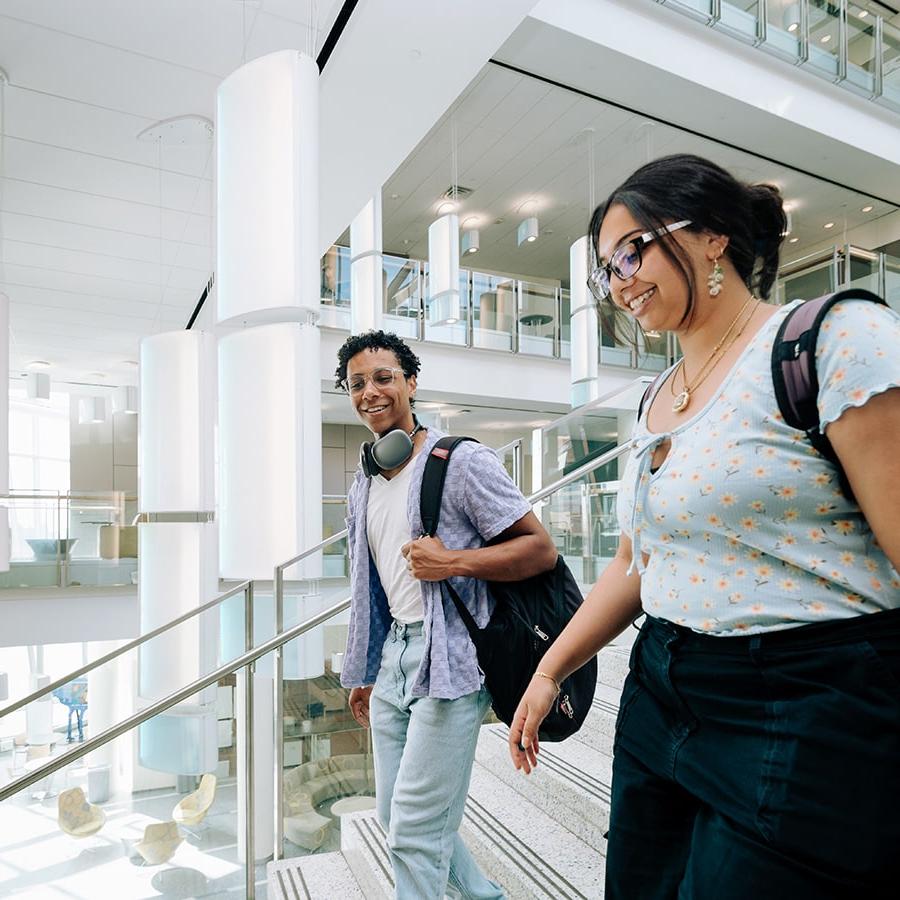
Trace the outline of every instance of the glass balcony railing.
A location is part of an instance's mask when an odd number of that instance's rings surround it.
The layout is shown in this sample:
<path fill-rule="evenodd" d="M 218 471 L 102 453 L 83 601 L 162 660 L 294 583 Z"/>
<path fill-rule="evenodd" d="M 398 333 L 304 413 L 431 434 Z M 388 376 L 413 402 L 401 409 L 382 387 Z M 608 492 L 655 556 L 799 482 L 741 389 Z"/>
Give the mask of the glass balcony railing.
<path fill-rule="evenodd" d="M 382 258 L 383 286 L 383 327 L 405 338 L 433 342 L 565 359 L 570 357 L 570 309 L 569 292 L 555 285 L 531 282 L 460 268 L 459 306 L 448 313 L 447 299 L 443 298 L 433 307 L 428 295 L 428 267 L 426 262 L 385 254 Z M 326 253 L 321 262 L 322 296 L 320 310 L 322 325 L 343 329 L 350 328 L 350 301 L 349 248 L 334 246 Z"/>
<path fill-rule="evenodd" d="M 799 259 L 783 267 L 776 288 L 776 303 L 787 303 L 797 299 L 810 299 L 848 287 L 864 288 L 884 297 L 893 308 L 900 310 L 900 259 L 883 252 L 873 252 L 850 245 L 840 247 L 836 246 Z"/>
<path fill-rule="evenodd" d="M 8 499 L 11 540 L 10 571 L 0 574 L 0 588 L 16 588 L 84 585 L 99 586 L 129 585 L 136 583 L 138 563 L 137 525 L 133 524 L 137 511 L 137 497 L 123 492 L 58 492 L 13 490 Z"/>
<path fill-rule="evenodd" d="M 791 63 L 802 64 L 817 74 L 900 112 L 900 26 L 883 16 L 884 8 L 863 0 L 707 0 L 657 0 L 666 6 L 760 48 Z"/>

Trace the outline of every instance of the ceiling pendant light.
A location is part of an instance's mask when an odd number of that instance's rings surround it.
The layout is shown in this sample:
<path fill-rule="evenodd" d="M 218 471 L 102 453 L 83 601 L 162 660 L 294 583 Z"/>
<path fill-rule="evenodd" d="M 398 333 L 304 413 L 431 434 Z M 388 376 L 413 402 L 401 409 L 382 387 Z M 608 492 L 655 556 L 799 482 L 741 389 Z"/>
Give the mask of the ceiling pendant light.
<path fill-rule="evenodd" d="M 517 245 L 520 246 L 524 243 L 531 243 L 537 240 L 539 233 L 539 224 L 537 216 L 531 216 L 522 220 L 519 225 L 517 231 Z"/>
<path fill-rule="evenodd" d="M 463 232 L 461 244 L 461 255 L 469 255 L 478 252 L 480 245 L 480 234 L 478 228 L 473 228 Z"/>
<path fill-rule="evenodd" d="M 107 412 L 106 397 L 101 397 L 93 396 L 80 398 L 79 407 L 79 424 L 100 424 L 106 422 L 107 418 Z"/>
<path fill-rule="evenodd" d="M 28 399 L 37 400 L 49 400 L 51 383 L 49 374 L 42 372 L 29 372 L 26 376 L 26 394 Z"/>
<path fill-rule="evenodd" d="M 135 386 L 124 385 L 116 388 L 113 397 L 113 407 L 116 412 L 132 415 L 138 414 L 138 392 Z"/>
<path fill-rule="evenodd" d="M 783 17 L 784 26 L 788 32 L 795 33 L 799 30 L 801 22 L 801 12 L 799 3 L 791 3 L 785 10 Z"/>

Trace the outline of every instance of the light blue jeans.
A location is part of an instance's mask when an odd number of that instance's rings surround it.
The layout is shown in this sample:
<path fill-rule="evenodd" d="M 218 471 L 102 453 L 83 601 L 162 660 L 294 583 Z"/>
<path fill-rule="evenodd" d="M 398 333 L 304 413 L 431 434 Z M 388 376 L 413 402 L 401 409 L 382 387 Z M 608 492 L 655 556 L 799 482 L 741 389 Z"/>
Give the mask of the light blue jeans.
<path fill-rule="evenodd" d="M 421 623 L 406 625 L 394 622 L 384 644 L 381 665 L 370 701 L 370 718 L 374 748 L 377 814 L 386 831 L 394 875 L 396 900 L 442 900 L 445 895 L 468 900 L 504 900 L 502 889 L 483 874 L 458 835 L 468 789 L 479 729 L 490 700 L 486 688 L 453 701 L 411 696 L 411 687 L 422 657 L 424 642 Z"/>

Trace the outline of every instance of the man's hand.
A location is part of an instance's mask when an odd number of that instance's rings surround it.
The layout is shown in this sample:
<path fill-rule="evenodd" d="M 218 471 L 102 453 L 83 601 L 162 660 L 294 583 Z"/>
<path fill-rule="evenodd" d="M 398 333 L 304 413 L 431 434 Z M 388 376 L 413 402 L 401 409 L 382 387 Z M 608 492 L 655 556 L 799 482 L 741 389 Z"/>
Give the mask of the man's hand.
<path fill-rule="evenodd" d="M 401 552 L 406 561 L 409 572 L 416 579 L 435 582 L 444 580 L 455 574 L 453 567 L 453 563 L 457 555 L 456 551 L 448 550 L 439 538 L 424 536 L 414 541 L 408 542 L 401 548 Z"/>
<path fill-rule="evenodd" d="M 369 728 L 369 705 L 372 686 L 365 687 L 355 687 L 351 689 L 348 704 L 352 714 L 357 723 L 366 728 Z"/>

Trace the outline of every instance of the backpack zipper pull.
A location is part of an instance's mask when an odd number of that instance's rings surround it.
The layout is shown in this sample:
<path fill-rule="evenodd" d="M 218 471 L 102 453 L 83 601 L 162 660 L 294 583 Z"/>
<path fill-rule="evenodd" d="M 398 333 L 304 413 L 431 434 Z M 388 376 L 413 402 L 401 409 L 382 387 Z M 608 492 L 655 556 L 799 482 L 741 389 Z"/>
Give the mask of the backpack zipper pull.
<path fill-rule="evenodd" d="M 534 631 L 538 637 L 545 641 L 549 640 L 548 635 L 542 631 L 538 625 L 534 625 L 533 628 Z"/>

